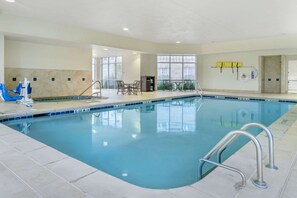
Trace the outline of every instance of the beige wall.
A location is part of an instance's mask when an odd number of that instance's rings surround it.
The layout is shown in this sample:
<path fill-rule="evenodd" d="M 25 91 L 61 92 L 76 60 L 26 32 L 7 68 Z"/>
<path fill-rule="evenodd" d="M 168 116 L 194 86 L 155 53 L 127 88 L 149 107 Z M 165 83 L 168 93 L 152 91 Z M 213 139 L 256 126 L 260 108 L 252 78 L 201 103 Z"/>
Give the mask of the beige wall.
<path fill-rule="evenodd" d="M 133 55 L 124 55 L 123 58 L 123 79 L 124 81 L 129 83 L 134 81 L 135 80 L 140 80 L 140 55 L 135 55 L 131 54 Z"/>
<path fill-rule="evenodd" d="M 141 76 L 153 76 L 157 77 L 157 55 L 155 54 L 141 54 L 141 58 L 140 63 L 141 67 L 140 72 L 141 72 Z"/>
<path fill-rule="evenodd" d="M 19 81 L 23 81 L 25 77 L 30 81 L 32 89 L 32 94 L 30 95 L 34 98 L 45 97 L 70 96 L 77 96 L 81 94 L 87 87 L 91 85 L 91 71 L 81 70 L 67 70 L 45 69 L 35 69 L 13 68 L 5 68 L 5 84 L 8 89 L 15 89 Z M 90 90 L 83 95 L 91 95 L 91 90 Z M 12 81 L 14 77 L 17 81 Z M 36 77 L 36 81 L 32 80 Z M 51 79 L 54 78 L 54 80 Z"/>
<path fill-rule="evenodd" d="M 92 69 L 91 65 L 92 57 L 92 52 L 91 48 L 69 47 L 27 42 L 12 40 L 5 40 L 5 54 L 4 58 L 5 70 L 5 83 L 8 89 L 14 89 L 15 86 L 26 77 L 31 83 L 33 90 L 32 97 L 50 97 L 61 96 L 78 95 L 84 91 L 92 82 L 92 77 L 91 73 Z M 37 77 L 37 82 L 32 80 Z M 86 93 L 91 95 L 91 90 Z M 52 80 L 53 77 L 56 80 Z"/>
<path fill-rule="evenodd" d="M 91 65 L 92 57 L 92 48 L 67 47 L 61 46 L 36 43 L 27 42 L 5 39 L 5 68 L 27 68 L 34 69 L 32 68 L 41 69 L 47 69 L 80 70 L 85 70 L 92 71 Z"/>
<path fill-rule="evenodd" d="M 0 34 L 0 83 L 4 83 L 4 35 L 2 34 Z"/>
<path fill-rule="evenodd" d="M 244 66 L 252 66 L 256 68 L 259 74 L 259 56 L 286 55 L 297 54 L 297 50 L 293 49 L 287 49 L 285 50 L 272 50 L 252 51 L 229 53 L 209 54 L 201 55 L 197 56 L 198 62 L 198 68 L 197 73 L 198 79 L 203 89 L 216 90 L 244 91 L 260 92 L 259 87 L 259 77 L 256 79 L 247 81 L 243 81 L 237 80 L 237 76 L 236 69 L 234 69 L 234 74 L 230 68 L 224 68 L 221 74 L 219 68 L 210 68 L 218 61 L 242 61 Z M 249 73 L 250 68 L 239 68 L 239 76 L 243 73 Z"/>
<path fill-rule="evenodd" d="M 140 59 L 141 57 L 140 64 L 140 70 L 141 76 L 155 76 L 155 91 L 157 87 L 157 55 L 155 54 L 141 54 Z"/>
<path fill-rule="evenodd" d="M 234 74 L 231 68 L 223 68 L 221 73 L 219 68 L 213 68 L 217 61 L 238 61 L 243 62 L 244 66 L 253 66 L 258 69 L 258 58 L 257 54 L 249 53 L 229 53 L 227 54 L 222 54 L 208 55 L 198 56 L 198 79 L 203 89 L 207 89 L 214 90 L 218 89 L 229 90 L 244 90 L 257 91 L 258 87 L 258 80 L 243 81 L 237 80 L 237 71 L 234 67 Z M 251 68 L 239 68 L 238 75 L 239 77 L 243 73 L 248 72 Z"/>

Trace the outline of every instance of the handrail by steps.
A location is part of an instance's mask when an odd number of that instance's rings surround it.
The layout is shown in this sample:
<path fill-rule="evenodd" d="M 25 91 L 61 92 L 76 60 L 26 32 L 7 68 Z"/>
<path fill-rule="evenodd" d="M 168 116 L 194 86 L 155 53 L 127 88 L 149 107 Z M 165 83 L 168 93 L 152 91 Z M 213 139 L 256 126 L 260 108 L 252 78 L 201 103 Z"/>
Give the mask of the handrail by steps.
<path fill-rule="evenodd" d="M 239 129 L 245 131 L 249 128 L 255 126 L 260 128 L 264 130 L 264 131 L 267 135 L 268 139 L 268 144 L 269 160 L 269 164 L 266 165 L 266 167 L 277 170 L 278 169 L 276 165 L 275 167 L 274 156 L 274 141 L 272 133 L 267 127 L 262 124 L 258 123 L 248 123 L 244 125 Z M 231 143 L 236 140 L 238 136 L 235 136 L 227 142 L 226 143 L 226 144 L 221 147 L 218 151 L 217 159 L 220 164 L 222 161 L 222 154 Z"/>
<path fill-rule="evenodd" d="M 199 173 L 200 179 L 202 175 L 203 165 L 205 164 L 205 160 L 209 160 L 209 158 L 219 151 L 222 147 L 226 145 L 226 143 L 229 143 L 230 139 L 232 139 L 237 136 L 242 135 L 243 135 L 249 138 L 254 144 L 256 148 L 256 152 L 257 172 L 257 178 L 253 180 L 254 185 L 258 187 L 263 189 L 267 188 L 267 184 L 266 183 L 263 179 L 263 171 L 262 154 L 262 150 L 261 146 L 259 142 L 255 136 L 245 131 L 241 130 L 236 130 L 230 132 L 226 135 L 201 159 L 200 158 Z"/>
<path fill-rule="evenodd" d="M 199 94 L 199 95 L 202 99 L 203 95 L 203 91 L 198 81 L 196 81 L 196 86 L 195 86 L 197 94 Z"/>
<path fill-rule="evenodd" d="M 101 86 L 102 88 L 101 83 L 100 81 L 96 81 L 94 82 L 88 87 L 80 94 L 78 95 L 81 96 L 87 91 L 91 88 L 93 88 L 91 87 L 97 83 L 98 83 L 99 87 L 98 85 L 99 89 L 99 92 L 97 93 L 100 93 L 100 98 L 102 93 L 101 92 Z"/>

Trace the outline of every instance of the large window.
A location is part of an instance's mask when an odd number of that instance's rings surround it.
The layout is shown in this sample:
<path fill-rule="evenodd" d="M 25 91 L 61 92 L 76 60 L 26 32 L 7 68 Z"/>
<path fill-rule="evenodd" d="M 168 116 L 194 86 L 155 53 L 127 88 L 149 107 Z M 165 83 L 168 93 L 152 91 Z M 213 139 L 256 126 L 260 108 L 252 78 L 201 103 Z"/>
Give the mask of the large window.
<path fill-rule="evenodd" d="M 173 81 L 192 80 L 196 80 L 195 67 L 196 69 L 196 56 L 192 55 L 159 55 L 157 60 L 158 62 L 158 81 L 162 81 L 166 80 Z"/>
<path fill-rule="evenodd" d="M 101 58 L 101 66 L 102 84 L 103 88 L 111 89 L 115 89 L 116 87 L 116 80 L 121 80 L 122 78 L 122 57 L 120 56 L 116 56 L 112 57 L 105 57 Z"/>

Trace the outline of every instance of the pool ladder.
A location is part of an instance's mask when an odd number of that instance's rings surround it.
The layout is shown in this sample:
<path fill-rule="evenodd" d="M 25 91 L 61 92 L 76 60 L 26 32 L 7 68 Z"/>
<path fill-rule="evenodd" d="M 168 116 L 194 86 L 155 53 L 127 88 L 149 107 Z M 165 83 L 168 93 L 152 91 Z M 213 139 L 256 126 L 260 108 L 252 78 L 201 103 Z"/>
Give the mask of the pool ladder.
<path fill-rule="evenodd" d="M 251 140 L 254 144 L 256 148 L 257 175 L 257 178 L 252 181 L 254 185 L 262 189 L 266 189 L 268 187 L 266 183 L 263 178 L 263 172 L 262 151 L 261 144 L 255 136 L 245 130 L 251 127 L 257 127 L 263 130 L 267 134 L 268 140 L 269 162 L 269 164 L 265 167 L 276 170 L 279 169 L 275 166 L 274 157 L 274 141 L 272 133 L 267 127 L 259 123 L 249 123 L 244 125 L 238 130 L 232 131 L 222 138 L 221 141 L 216 144 L 204 157 L 200 159 L 199 168 L 199 177 L 202 178 L 203 165 L 206 163 L 209 163 L 222 168 L 238 173 L 241 177 L 242 181 L 240 187 L 244 187 L 246 184 L 246 178 L 242 171 L 236 168 L 226 165 L 222 164 L 222 154 L 225 149 L 230 145 L 241 135 L 245 136 Z M 217 154 L 217 162 L 209 160 L 216 152 Z"/>
<path fill-rule="evenodd" d="M 196 83 L 195 88 L 197 93 L 202 99 L 203 95 L 203 91 L 198 81 L 196 81 L 195 85 Z"/>

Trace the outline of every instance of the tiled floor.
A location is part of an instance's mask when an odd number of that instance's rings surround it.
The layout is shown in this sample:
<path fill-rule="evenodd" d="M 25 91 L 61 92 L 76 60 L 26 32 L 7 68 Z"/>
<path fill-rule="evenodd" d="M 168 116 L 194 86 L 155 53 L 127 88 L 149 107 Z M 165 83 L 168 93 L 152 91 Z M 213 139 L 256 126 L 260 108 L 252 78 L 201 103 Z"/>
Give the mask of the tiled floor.
<path fill-rule="evenodd" d="M 251 178 L 255 176 L 256 172 L 255 155 L 254 157 L 255 150 L 251 142 L 223 163 L 239 167 L 246 174 L 247 178 L 247 186 L 239 191 L 235 186 L 240 181 L 240 177 L 223 169 L 216 169 L 204 179 L 192 185 L 170 190 L 154 190 L 138 187 L 113 177 L 53 149 L 5 126 L 0 124 L 0 197 L 105 197 L 129 197 L 141 198 L 145 197 L 180 198 L 192 198 L 250 197 L 281 197 L 290 198 L 297 197 L 297 167 L 296 163 L 297 155 L 297 106 L 269 127 L 273 131 L 275 139 L 275 160 L 279 170 L 276 171 L 264 168 L 264 179 L 268 184 L 268 189 L 258 189 L 251 182 Z M 99 100 L 39 103 L 34 104 L 33 108 L 28 108 L 23 105 L 0 102 L 0 117 L 28 114 L 55 111 L 60 111 L 65 109 L 82 108 L 101 105 L 139 100 L 148 100 L 156 98 L 162 98 L 195 94 L 190 92 L 159 92 L 145 93 L 142 95 L 116 95 L 114 91 L 107 90 L 102 95 L 110 97 L 105 100 Z M 297 100 L 297 95 L 293 94 L 279 95 L 278 94 L 272 95 L 233 93 L 211 93 L 209 92 L 205 94 L 281 99 L 288 99 Z M 264 161 L 267 162 L 267 140 L 264 134 L 261 133 L 258 137 L 263 145 Z"/>

